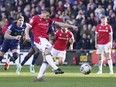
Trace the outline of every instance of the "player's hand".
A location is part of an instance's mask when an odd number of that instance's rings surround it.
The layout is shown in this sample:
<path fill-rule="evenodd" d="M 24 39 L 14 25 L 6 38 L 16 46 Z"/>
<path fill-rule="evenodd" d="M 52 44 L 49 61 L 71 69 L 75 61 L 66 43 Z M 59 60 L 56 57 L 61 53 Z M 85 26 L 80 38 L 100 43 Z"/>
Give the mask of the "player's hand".
<path fill-rule="evenodd" d="M 23 45 L 26 45 L 28 41 L 24 40 L 23 43 Z"/>
<path fill-rule="evenodd" d="M 96 50 L 98 47 L 97 43 L 95 46 Z"/>
<path fill-rule="evenodd" d="M 25 35 L 25 39 L 26 41 L 30 41 L 30 39 L 29 35 Z"/>
<path fill-rule="evenodd" d="M 73 25 L 70 26 L 76 31 L 78 31 L 78 27 Z"/>
<path fill-rule="evenodd" d="M 21 36 L 19 35 L 17 36 L 15 36 L 16 41 L 17 40 L 20 40 Z"/>
<path fill-rule="evenodd" d="M 69 50 L 73 50 L 73 45 L 70 45 Z"/>
<path fill-rule="evenodd" d="M 112 49 L 112 46 L 110 44 L 109 49 Z"/>
<path fill-rule="evenodd" d="M 112 43 L 109 44 L 109 49 L 112 49 Z"/>

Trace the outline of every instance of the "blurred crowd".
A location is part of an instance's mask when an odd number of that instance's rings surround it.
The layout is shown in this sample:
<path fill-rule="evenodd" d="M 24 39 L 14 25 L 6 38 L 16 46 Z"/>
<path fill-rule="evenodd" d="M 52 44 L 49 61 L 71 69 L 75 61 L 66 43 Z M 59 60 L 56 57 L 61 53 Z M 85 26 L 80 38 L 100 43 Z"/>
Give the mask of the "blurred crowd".
<path fill-rule="evenodd" d="M 106 15 L 108 19 L 108 23 L 111 24 L 113 31 L 113 48 L 116 48 L 116 10 L 116 0 L 0 0 L 0 44 L 2 44 L 3 38 L 3 36 L 5 32 L 8 27 L 16 17 L 18 15 L 23 15 L 25 19 L 25 22 L 29 22 L 30 18 L 35 15 L 40 14 L 42 10 L 46 8 L 50 10 L 51 14 L 51 18 L 55 20 L 56 21 L 66 22 L 70 24 L 78 26 L 78 31 L 74 31 L 73 29 L 70 29 L 74 35 L 75 41 L 74 45 L 74 49 L 95 49 L 94 41 L 94 37 L 95 33 L 96 25 L 100 23 L 100 19 L 99 18 L 101 14 L 105 14 Z"/>

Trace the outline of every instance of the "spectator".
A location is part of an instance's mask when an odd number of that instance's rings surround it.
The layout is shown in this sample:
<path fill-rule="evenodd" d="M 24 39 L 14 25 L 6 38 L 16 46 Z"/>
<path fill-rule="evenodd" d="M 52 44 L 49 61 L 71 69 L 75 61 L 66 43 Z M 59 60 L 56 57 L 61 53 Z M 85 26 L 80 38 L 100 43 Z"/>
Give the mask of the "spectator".
<path fill-rule="evenodd" d="M 102 7 L 99 3 L 98 8 L 95 9 L 95 16 L 99 18 L 100 14 L 104 14 L 105 13 L 105 9 L 103 8 Z"/>
<path fill-rule="evenodd" d="M 90 46 L 91 48 L 90 41 L 90 40 L 84 32 L 81 38 L 78 43 L 78 49 L 83 50 L 87 49 L 91 49 Z"/>
<path fill-rule="evenodd" d="M 116 11 L 116 0 L 113 0 L 113 4 L 114 2 L 113 6 L 113 10 Z"/>
<path fill-rule="evenodd" d="M 95 8 L 96 6 L 96 5 L 93 0 L 89 0 L 89 3 L 87 5 L 87 11 L 89 11 L 92 4 Z"/>

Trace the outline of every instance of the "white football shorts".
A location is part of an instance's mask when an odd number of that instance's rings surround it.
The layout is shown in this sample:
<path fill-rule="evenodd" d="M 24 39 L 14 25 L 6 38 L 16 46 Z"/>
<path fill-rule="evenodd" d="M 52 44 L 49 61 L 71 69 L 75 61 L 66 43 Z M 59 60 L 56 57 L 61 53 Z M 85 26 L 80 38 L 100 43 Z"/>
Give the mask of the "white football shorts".
<path fill-rule="evenodd" d="M 46 48 L 51 49 L 52 45 L 46 38 L 37 37 L 40 38 L 40 43 L 38 43 L 34 42 L 34 43 L 39 50 L 43 52 L 45 52 L 45 50 Z"/>
<path fill-rule="evenodd" d="M 51 54 L 53 58 L 57 57 L 60 58 L 64 58 L 62 60 L 64 61 L 66 57 L 66 51 L 63 51 L 57 50 L 54 48 L 51 49 Z"/>
<path fill-rule="evenodd" d="M 111 53 L 111 48 L 109 48 L 110 44 L 111 43 L 109 43 L 102 45 L 98 44 L 98 47 L 96 52 L 97 54 L 101 54 L 105 52 L 106 53 Z"/>

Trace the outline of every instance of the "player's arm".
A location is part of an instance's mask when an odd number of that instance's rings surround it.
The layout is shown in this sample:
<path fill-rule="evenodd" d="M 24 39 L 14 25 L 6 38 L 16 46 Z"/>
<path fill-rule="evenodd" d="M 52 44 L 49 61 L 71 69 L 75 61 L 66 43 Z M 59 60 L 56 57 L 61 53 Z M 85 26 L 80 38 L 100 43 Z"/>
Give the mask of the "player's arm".
<path fill-rule="evenodd" d="M 25 32 L 25 40 L 30 41 L 30 39 L 29 32 L 32 27 L 30 24 L 26 23 L 26 26 L 24 34 Z"/>
<path fill-rule="evenodd" d="M 53 23 L 61 27 L 65 27 L 72 28 L 77 31 L 78 29 L 78 27 L 73 25 L 68 24 L 66 23 L 54 21 L 56 22 Z"/>
<path fill-rule="evenodd" d="M 36 24 L 37 20 L 36 16 L 33 16 L 29 22 L 30 23 L 26 23 L 25 34 L 25 40 L 30 41 L 30 38 L 29 33 L 31 28 Z"/>
<path fill-rule="evenodd" d="M 98 27 L 97 25 L 95 32 L 95 48 L 98 48 Z"/>
<path fill-rule="evenodd" d="M 95 47 L 98 48 L 98 44 L 96 43 L 98 43 L 97 40 L 98 42 L 97 37 L 97 32 L 95 32 Z"/>
<path fill-rule="evenodd" d="M 112 27 L 110 25 L 110 34 L 109 32 L 110 44 L 111 48 L 112 48 L 113 36 Z"/>
<path fill-rule="evenodd" d="M 10 27 L 5 33 L 4 38 L 7 39 L 11 39 L 12 40 L 13 39 L 20 40 L 21 36 L 20 35 L 14 36 L 11 35 L 11 31 L 12 32 L 10 29 Z"/>
<path fill-rule="evenodd" d="M 74 38 L 73 33 L 72 36 L 69 40 L 70 44 L 69 50 L 73 50 L 73 45 L 75 41 Z"/>

